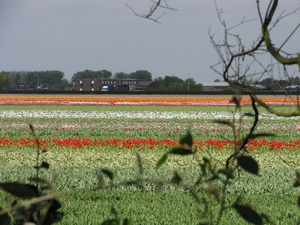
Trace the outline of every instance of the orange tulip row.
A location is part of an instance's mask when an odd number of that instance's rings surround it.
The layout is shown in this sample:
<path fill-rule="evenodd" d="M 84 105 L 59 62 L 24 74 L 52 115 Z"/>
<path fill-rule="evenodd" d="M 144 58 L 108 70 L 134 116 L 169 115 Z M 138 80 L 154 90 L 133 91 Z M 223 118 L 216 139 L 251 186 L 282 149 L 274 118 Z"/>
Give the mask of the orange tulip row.
<path fill-rule="evenodd" d="M 233 104 L 231 101 L 232 97 L 230 96 L 164 96 L 152 95 L 154 96 L 145 95 L 141 96 L 119 95 L 108 96 L 90 95 L 0 95 L 0 104 L 88 104 L 86 105 L 93 104 L 99 105 L 102 104 L 134 104 L 157 105 L 228 105 Z M 276 104 L 293 104 L 297 102 L 295 98 L 288 98 L 284 96 L 280 96 L 272 97 L 264 96 L 260 98 L 260 99 L 267 103 Z M 250 97 L 243 97 L 241 100 L 241 104 L 250 104 L 251 102 Z"/>

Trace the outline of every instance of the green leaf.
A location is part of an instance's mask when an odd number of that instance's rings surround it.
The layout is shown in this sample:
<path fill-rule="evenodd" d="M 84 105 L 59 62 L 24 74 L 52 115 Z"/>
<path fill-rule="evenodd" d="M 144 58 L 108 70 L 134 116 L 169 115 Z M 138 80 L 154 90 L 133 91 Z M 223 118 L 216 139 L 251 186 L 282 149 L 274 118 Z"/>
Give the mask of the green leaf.
<path fill-rule="evenodd" d="M 300 173 L 298 172 L 296 172 L 296 178 L 295 182 L 293 186 L 295 187 L 299 187 L 300 185 Z"/>
<path fill-rule="evenodd" d="M 55 211 L 62 207 L 61 203 L 57 200 L 55 199 L 53 199 L 51 203 L 50 209 L 49 210 Z"/>
<path fill-rule="evenodd" d="M 9 215 L 7 214 L 9 213 L 7 213 L 0 215 L 0 217 L 1 225 L 11 225 L 11 220 Z M 2 210 L 1 206 L 0 208 L 0 212 Z"/>
<path fill-rule="evenodd" d="M 143 167 L 141 158 L 139 154 L 137 152 L 136 157 L 137 155 L 137 159 L 139 171 L 140 174 L 143 174 Z"/>
<path fill-rule="evenodd" d="M 190 132 L 191 131 L 187 131 L 186 135 L 181 138 L 179 142 L 181 145 L 186 144 L 190 147 L 192 147 L 193 142 L 193 138 Z"/>
<path fill-rule="evenodd" d="M 202 173 L 204 176 L 207 175 L 206 165 L 204 164 L 200 164 L 200 166 Z"/>
<path fill-rule="evenodd" d="M 233 206 L 239 214 L 244 219 L 249 222 L 256 225 L 262 225 L 263 223 L 263 221 L 261 217 L 257 212 L 250 208 L 251 207 L 235 204 Z"/>
<path fill-rule="evenodd" d="M 248 172 L 253 174 L 258 175 L 258 173 L 259 169 L 258 164 L 252 157 L 248 156 L 241 156 L 237 158 L 238 164 L 241 167 Z"/>
<path fill-rule="evenodd" d="M 173 176 L 171 180 L 171 183 L 176 184 L 181 184 L 179 183 L 183 180 L 182 179 L 179 175 L 177 171 L 175 171 Z"/>
<path fill-rule="evenodd" d="M 167 152 L 166 155 L 165 153 L 157 163 L 156 166 L 158 168 L 162 166 L 165 162 L 167 160 L 168 154 Z"/>
<path fill-rule="evenodd" d="M 188 149 L 182 148 L 183 147 L 178 147 L 176 148 L 172 148 L 169 152 L 169 154 L 173 154 L 184 155 L 194 154 L 194 152 Z"/>
<path fill-rule="evenodd" d="M 42 168 L 49 169 L 50 165 L 49 163 L 43 161 L 40 166 Z"/>
<path fill-rule="evenodd" d="M 33 134 L 34 132 L 34 128 L 32 124 L 28 124 L 30 129 Z"/>
<path fill-rule="evenodd" d="M 300 197 L 299 195 L 297 202 L 298 207 L 300 208 Z"/>
<path fill-rule="evenodd" d="M 109 171 L 111 170 L 105 169 L 101 169 L 101 170 L 105 175 L 109 177 L 110 180 L 113 180 L 114 176 L 113 172 Z"/>
<path fill-rule="evenodd" d="M 26 199 L 37 197 L 39 196 L 39 194 L 38 190 L 35 186 L 28 184 L 19 183 L 15 182 L 9 182 L 7 183 L 0 183 L 0 187 L 6 191 L 7 192 L 15 196 Z"/>
<path fill-rule="evenodd" d="M 208 158 L 204 157 L 202 158 L 205 164 L 211 163 L 210 162 L 210 160 Z"/>

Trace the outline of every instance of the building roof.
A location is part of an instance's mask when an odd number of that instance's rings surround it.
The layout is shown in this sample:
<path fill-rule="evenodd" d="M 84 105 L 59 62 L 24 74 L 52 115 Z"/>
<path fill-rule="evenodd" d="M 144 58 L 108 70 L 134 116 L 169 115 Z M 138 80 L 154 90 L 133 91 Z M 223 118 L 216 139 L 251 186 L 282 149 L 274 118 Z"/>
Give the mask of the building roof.
<path fill-rule="evenodd" d="M 75 78 L 75 80 L 89 79 L 93 80 L 97 79 L 104 80 L 119 80 L 130 81 L 134 80 L 137 81 L 140 79 L 128 78 L 106 78 L 90 77 L 77 77 L 79 78 Z"/>
<path fill-rule="evenodd" d="M 147 87 L 152 83 L 155 81 L 139 81 L 139 86 L 143 87 Z"/>
<path fill-rule="evenodd" d="M 202 84 L 203 86 L 207 86 L 222 87 L 228 87 L 229 85 L 229 83 L 225 82 L 200 82 L 200 84 Z"/>

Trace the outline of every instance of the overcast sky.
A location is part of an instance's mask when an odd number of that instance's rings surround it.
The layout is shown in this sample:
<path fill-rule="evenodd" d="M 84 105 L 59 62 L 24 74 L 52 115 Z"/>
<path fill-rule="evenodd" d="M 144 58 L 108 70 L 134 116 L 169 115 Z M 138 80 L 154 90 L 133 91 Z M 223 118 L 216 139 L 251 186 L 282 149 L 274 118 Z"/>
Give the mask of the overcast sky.
<path fill-rule="evenodd" d="M 217 41 L 223 37 L 224 32 L 218 20 L 213 0 L 169 0 L 168 5 L 178 11 L 160 9 L 155 15 L 166 13 L 160 20 L 161 24 L 135 16 L 131 10 L 126 6 L 125 2 L 138 13 L 146 15 L 151 5 L 151 1 L 131 0 L 122 1 L 118 0 L 0 0 L 0 71 L 28 71 L 61 70 L 69 80 L 74 73 L 85 70 L 108 70 L 113 73 L 120 72 L 130 73 L 139 70 L 147 70 L 151 73 L 153 78 L 175 75 L 185 80 L 190 76 L 199 82 L 204 81 L 212 81 L 222 78 L 209 68 L 218 61 L 218 56 L 210 41 L 208 33 L 210 27 Z M 258 19 L 237 28 L 234 32 L 239 32 L 245 43 L 250 44 L 257 38 L 260 28 L 255 0 L 223 0 L 218 2 L 219 7 L 226 11 L 221 15 L 229 27 L 241 22 L 244 16 L 248 19 Z M 300 12 L 298 11 L 281 21 L 273 32 L 277 34 L 273 39 L 277 46 L 281 45 L 286 38 L 300 22 Z M 277 12 L 291 12 L 300 6 L 299 0 L 281 0 Z M 298 53 L 300 49 L 300 27 L 291 39 L 290 44 L 285 46 L 289 50 L 294 51 L 296 45 Z"/>

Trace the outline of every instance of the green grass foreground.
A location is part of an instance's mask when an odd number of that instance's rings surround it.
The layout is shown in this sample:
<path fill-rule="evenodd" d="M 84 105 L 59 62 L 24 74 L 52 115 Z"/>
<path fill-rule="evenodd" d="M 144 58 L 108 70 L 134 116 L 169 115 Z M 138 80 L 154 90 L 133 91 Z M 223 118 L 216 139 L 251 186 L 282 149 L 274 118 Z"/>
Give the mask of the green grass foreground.
<path fill-rule="evenodd" d="M 176 186 L 165 184 L 161 192 L 156 192 L 154 184 L 145 184 L 145 189 L 140 189 L 133 186 L 128 186 L 92 192 L 74 192 L 58 198 L 63 205 L 62 210 L 66 215 L 59 224 L 99 224 L 106 219 L 113 217 L 110 210 L 113 205 L 121 215 L 129 219 L 135 224 L 199 224 L 201 214 L 197 210 L 201 210 L 189 193 Z M 250 204 L 259 212 L 264 212 L 277 224 L 295 224 L 300 215 L 297 203 L 299 188 L 293 188 L 293 183 L 296 177 L 295 172 L 299 167 L 300 151 L 286 152 L 257 151 L 252 153 L 253 157 L 259 162 L 261 168 L 259 176 L 252 175 L 244 171 L 240 171 L 235 175 L 238 179 L 233 180 L 228 191 L 227 203 L 232 204 L 237 196 L 241 195 L 243 202 Z M 53 180 L 53 175 L 58 174 L 55 184 L 58 191 L 92 188 L 96 186 L 98 181 L 96 175 L 103 168 L 109 169 L 115 173 L 114 183 L 118 183 L 139 177 L 139 171 L 137 167 L 136 150 L 113 150 L 109 152 L 105 150 L 83 150 L 65 149 L 62 151 L 50 151 L 43 155 L 43 159 L 51 164 L 50 169 L 41 171 L 41 176 L 49 180 Z M 213 158 L 216 163 L 217 167 L 222 167 L 222 163 L 229 154 L 229 151 L 206 151 L 200 152 L 193 157 L 171 156 L 163 167 L 155 170 L 155 164 L 163 153 L 158 151 L 139 151 L 144 167 L 143 179 L 170 181 L 176 169 L 183 179 L 183 183 L 188 185 L 194 183 L 200 171 L 197 162 L 204 157 Z M 36 175 L 33 166 L 35 158 L 35 149 L 23 149 L 2 150 L 0 160 L 0 181 L 16 181 L 27 182 L 27 178 Z M 232 209 L 227 209 L 220 224 L 248 224 Z M 12 198 L 1 190 L 0 195 L 0 205 L 3 207 L 12 202 Z M 205 198 L 213 204 L 217 212 L 218 206 L 213 196 L 199 195 L 200 199 Z M 106 184 L 110 181 L 105 179 Z"/>

